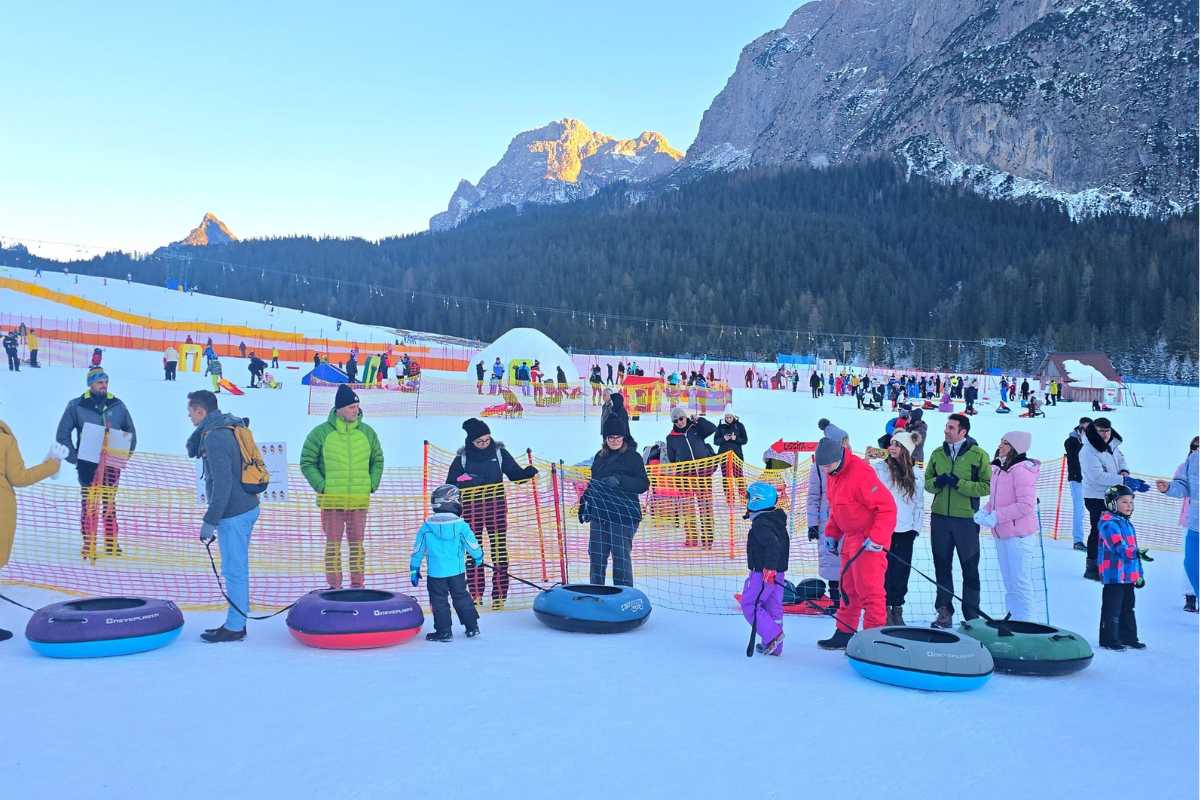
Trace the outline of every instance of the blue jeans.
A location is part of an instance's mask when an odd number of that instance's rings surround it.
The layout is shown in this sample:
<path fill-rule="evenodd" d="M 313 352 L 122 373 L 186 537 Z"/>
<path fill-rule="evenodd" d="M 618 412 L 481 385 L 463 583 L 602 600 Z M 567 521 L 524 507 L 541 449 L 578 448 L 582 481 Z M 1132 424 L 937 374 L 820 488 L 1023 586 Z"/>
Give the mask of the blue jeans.
<path fill-rule="evenodd" d="M 1198 568 L 1200 568 L 1200 531 L 1188 529 L 1185 534 L 1184 551 L 1184 565 L 1185 573 L 1191 585 L 1191 591 L 1193 595 L 1200 594 L 1197 590 L 1198 576 Z"/>
<path fill-rule="evenodd" d="M 1085 543 L 1084 522 L 1086 515 L 1083 499 L 1082 482 L 1068 481 L 1072 504 L 1072 536 L 1075 543 Z"/>
<path fill-rule="evenodd" d="M 221 558 L 221 570 L 227 594 L 232 603 L 246 613 L 250 610 L 248 552 L 251 533 L 261 511 L 258 506 L 242 514 L 221 520 L 218 525 L 218 540 Z M 247 618 L 230 606 L 224 626 L 230 630 L 239 631 L 245 628 Z"/>

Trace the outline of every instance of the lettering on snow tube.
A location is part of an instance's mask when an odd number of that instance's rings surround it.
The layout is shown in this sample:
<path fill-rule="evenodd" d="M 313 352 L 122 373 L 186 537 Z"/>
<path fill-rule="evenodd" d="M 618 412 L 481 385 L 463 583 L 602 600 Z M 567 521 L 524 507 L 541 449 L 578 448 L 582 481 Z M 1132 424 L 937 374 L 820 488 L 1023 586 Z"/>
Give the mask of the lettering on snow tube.
<path fill-rule="evenodd" d="M 183 616 L 178 607 L 170 600 L 130 597 L 99 597 L 51 604 L 34 613 L 26 627 L 26 638 L 33 650 L 44 656 L 59 658 L 87 658 L 113 656 L 143 652 L 163 647 L 175 640 L 182 630 Z"/>
<path fill-rule="evenodd" d="M 424 619 L 420 606 L 412 596 L 387 591 L 364 589 L 341 589 L 337 590 L 316 590 L 299 599 L 289 612 L 286 621 L 290 633 L 299 641 L 308 646 L 326 649 L 363 649 L 390 646 L 410 639 L 421 629 Z"/>
<path fill-rule="evenodd" d="M 1084 638 L 1072 632 L 1047 625 L 1023 621 L 1007 620 L 997 623 L 989 623 L 981 618 L 962 623 L 962 632 L 982 643 L 992 655 L 996 671 L 1004 673 L 1037 676 L 1053 676 L 1070 674 L 1085 669 L 1093 659 L 1092 649 Z M 1002 635 L 1008 631 L 1013 635 Z"/>
<path fill-rule="evenodd" d="M 847 646 L 846 653 L 854 669 L 866 678 L 884 683 L 910 688 L 932 691 L 964 691 L 978 688 L 985 684 L 993 673 L 993 660 L 987 649 L 976 640 L 947 631 L 915 627 L 883 627 L 860 631 L 853 636 Z"/>
<path fill-rule="evenodd" d="M 568 584 L 543 591 L 535 599 L 533 609 L 538 619 L 551 628 L 573 632 L 602 633 L 615 633 L 631 630 L 643 624 L 651 613 L 651 605 L 647 596 L 638 589 L 627 587 L 584 584 Z"/>

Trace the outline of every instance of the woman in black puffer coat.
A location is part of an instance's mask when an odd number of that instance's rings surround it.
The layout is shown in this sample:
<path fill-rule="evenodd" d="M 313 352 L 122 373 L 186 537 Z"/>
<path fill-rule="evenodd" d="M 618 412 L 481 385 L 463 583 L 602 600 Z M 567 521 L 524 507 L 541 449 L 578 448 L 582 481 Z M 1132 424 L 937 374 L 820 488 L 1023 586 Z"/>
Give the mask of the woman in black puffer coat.
<path fill-rule="evenodd" d="M 642 517 L 639 496 L 649 489 L 648 477 L 641 457 L 629 441 L 620 421 L 615 417 L 608 417 L 602 429 L 604 439 L 602 447 L 593 460 L 591 478 L 580 503 L 579 518 L 581 523 L 590 522 L 588 550 L 590 561 L 590 583 L 604 585 L 608 558 L 612 558 L 614 586 L 633 586 L 633 573 L 631 555 L 632 541 Z"/>

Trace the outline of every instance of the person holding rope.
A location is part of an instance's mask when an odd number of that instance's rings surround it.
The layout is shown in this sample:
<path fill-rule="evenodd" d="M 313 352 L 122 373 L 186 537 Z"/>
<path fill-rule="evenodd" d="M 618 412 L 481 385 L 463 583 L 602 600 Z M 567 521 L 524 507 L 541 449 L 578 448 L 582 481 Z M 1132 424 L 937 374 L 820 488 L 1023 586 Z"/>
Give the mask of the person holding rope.
<path fill-rule="evenodd" d="M 242 641 L 246 636 L 246 618 L 243 612 L 250 607 L 248 552 L 251 533 L 260 513 L 258 497 L 244 488 L 242 481 L 242 456 L 233 429 L 246 424 L 245 419 L 220 411 L 215 393 L 205 390 L 188 393 L 187 413 L 195 429 L 186 442 L 188 457 L 202 459 L 207 507 L 200 530 L 200 541 L 207 545 L 217 538 L 221 557 L 221 570 L 230 607 L 225 622 L 221 627 L 205 630 L 200 638 L 209 644 Z"/>
<path fill-rule="evenodd" d="M 26 468 L 17 443 L 10 428 L 0 420 L 0 570 L 8 563 L 14 541 L 17 509 L 14 488 L 30 486 L 55 474 L 68 454 L 67 447 L 57 442 L 53 443 L 45 460 L 36 466 Z M 0 628 L 0 642 L 9 639 L 12 635 L 10 631 Z"/>
<path fill-rule="evenodd" d="M 836 613 L 837 624 L 834 635 L 817 643 L 822 649 L 843 650 L 858 629 L 861 617 L 864 628 L 880 627 L 886 623 L 884 580 L 887 565 L 884 550 L 890 547 L 897 518 L 896 503 L 888 490 L 880 481 L 874 469 L 844 446 L 842 438 L 834 439 L 829 436 L 831 424 L 816 449 L 815 465 L 827 477 L 831 511 L 825 532 L 830 547 L 836 549 L 841 557 L 840 590 L 845 600 Z"/>
<path fill-rule="evenodd" d="M 492 610 L 503 610 L 509 588 L 507 533 L 508 526 L 507 505 L 503 485 L 504 476 L 511 481 L 526 481 L 537 474 L 536 466 L 520 467 L 502 443 L 494 440 L 486 423 L 476 418 L 470 418 L 461 425 L 466 434 L 465 446 L 460 448 L 450 465 L 445 483 L 456 486 L 466 495 L 462 500 L 462 517 L 481 541 L 485 530 L 494 569 L 492 592 Z M 468 566 L 466 571 L 468 588 L 476 605 L 482 605 L 485 586 L 485 573 L 481 566 Z"/>

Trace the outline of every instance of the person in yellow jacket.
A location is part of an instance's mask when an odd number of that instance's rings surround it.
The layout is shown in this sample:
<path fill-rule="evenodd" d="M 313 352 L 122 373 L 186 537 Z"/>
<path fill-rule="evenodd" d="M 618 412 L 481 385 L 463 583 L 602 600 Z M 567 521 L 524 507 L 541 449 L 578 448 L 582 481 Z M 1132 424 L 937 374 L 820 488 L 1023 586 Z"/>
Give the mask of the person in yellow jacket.
<path fill-rule="evenodd" d="M 56 442 L 51 446 L 48 456 L 41 464 L 27 469 L 11 429 L 0 420 L 0 570 L 9 562 L 15 534 L 17 509 L 14 488 L 29 486 L 55 474 L 68 453 L 67 448 Z M 11 637 L 11 632 L 0 628 L 0 642 Z"/>
<path fill-rule="evenodd" d="M 318 496 L 323 531 L 326 537 L 325 558 L 326 578 L 331 588 L 340 588 L 342 580 L 341 540 L 344 534 L 349 543 L 349 559 L 351 588 L 363 588 L 365 575 L 365 526 L 370 497 L 380 486 L 384 464 L 383 451 L 375 431 L 363 422 L 358 396 L 347 384 L 340 384 L 336 393 L 334 408 L 327 420 L 314 428 L 305 439 L 300 458 L 301 472 Z"/>
<path fill-rule="evenodd" d="M 273 347 L 271 353 L 271 366 L 274 370 L 279 368 L 279 350 L 277 347 Z"/>
<path fill-rule="evenodd" d="M 33 328 L 29 328 L 26 337 L 26 344 L 29 354 L 29 364 L 31 368 L 39 368 L 40 366 L 37 359 L 39 350 L 39 340 Z"/>

